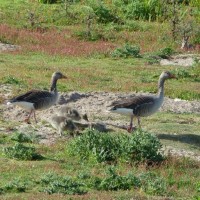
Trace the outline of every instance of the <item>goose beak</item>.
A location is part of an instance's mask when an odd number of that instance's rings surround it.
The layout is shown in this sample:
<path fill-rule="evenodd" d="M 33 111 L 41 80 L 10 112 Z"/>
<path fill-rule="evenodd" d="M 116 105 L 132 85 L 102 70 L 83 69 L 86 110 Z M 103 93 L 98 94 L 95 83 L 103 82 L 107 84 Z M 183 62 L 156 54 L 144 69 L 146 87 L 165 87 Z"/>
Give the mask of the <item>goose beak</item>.
<path fill-rule="evenodd" d="M 171 74 L 169 78 L 176 79 L 178 78 L 175 76 L 176 75 Z"/>
<path fill-rule="evenodd" d="M 62 78 L 63 79 L 67 79 L 67 76 L 63 75 Z"/>

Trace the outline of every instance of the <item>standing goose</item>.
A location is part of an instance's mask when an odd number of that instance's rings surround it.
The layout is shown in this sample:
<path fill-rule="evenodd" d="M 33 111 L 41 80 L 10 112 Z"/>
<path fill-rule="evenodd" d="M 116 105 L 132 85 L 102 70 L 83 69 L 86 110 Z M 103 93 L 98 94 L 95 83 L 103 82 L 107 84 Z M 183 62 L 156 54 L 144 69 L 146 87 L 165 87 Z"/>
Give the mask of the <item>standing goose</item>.
<path fill-rule="evenodd" d="M 60 79 L 66 79 L 67 77 L 63 75 L 63 74 L 59 72 L 55 72 L 52 76 L 51 83 L 50 91 L 33 90 L 29 91 L 26 93 L 19 96 L 13 98 L 8 101 L 7 105 L 14 104 L 12 105 L 17 105 L 21 107 L 30 112 L 28 116 L 25 120 L 25 122 L 30 123 L 30 119 L 32 112 L 34 115 L 35 122 L 37 122 L 35 114 L 35 110 L 41 110 L 46 109 L 50 107 L 56 103 L 58 99 L 59 95 L 57 91 L 57 86 L 56 88 L 57 80 Z"/>
<path fill-rule="evenodd" d="M 117 101 L 112 103 L 110 111 L 116 113 L 130 116 L 130 118 L 131 118 L 129 127 L 127 129 L 130 133 L 133 129 L 133 120 L 134 116 L 137 117 L 138 123 L 139 128 L 140 126 L 140 117 L 143 117 L 151 115 L 157 111 L 161 106 L 163 102 L 164 98 L 164 84 L 165 80 L 173 78 L 177 78 L 175 76 L 168 71 L 163 71 L 165 72 L 162 72 L 159 78 L 158 85 L 158 91 L 157 95 L 141 95 L 134 97 L 133 98 L 120 101 Z"/>

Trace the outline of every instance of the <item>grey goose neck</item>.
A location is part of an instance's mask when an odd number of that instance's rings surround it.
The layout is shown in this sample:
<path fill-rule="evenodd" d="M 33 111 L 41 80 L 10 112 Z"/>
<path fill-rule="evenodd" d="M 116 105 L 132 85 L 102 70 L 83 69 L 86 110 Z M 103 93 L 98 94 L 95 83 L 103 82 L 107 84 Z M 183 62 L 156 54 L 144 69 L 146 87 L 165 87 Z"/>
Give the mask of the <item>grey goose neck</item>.
<path fill-rule="evenodd" d="M 57 81 L 58 79 L 54 76 L 53 76 L 51 81 L 51 85 L 50 90 L 51 92 L 55 92 L 56 94 L 57 90 Z"/>
<path fill-rule="evenodd" d="M 157 92 L 158 97 L 164 97 L 164 87 L 165 79 L 162 77 L 160 77 L 158 83 L 158 94 Z"/>

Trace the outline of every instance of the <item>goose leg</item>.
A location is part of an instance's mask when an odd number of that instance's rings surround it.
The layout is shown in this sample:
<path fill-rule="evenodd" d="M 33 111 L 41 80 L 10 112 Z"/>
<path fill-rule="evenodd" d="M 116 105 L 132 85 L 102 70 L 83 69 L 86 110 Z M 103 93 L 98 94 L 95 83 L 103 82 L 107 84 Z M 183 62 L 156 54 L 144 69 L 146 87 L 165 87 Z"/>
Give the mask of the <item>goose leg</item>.
<path fill-rule="evenodd" d="M 31 110 L 28 116 L 24 121 L 29 124 L 30 124 L 30 118 L 33 111 L 34 110 Z"/>
<path fill-rule="evenodd" d="M 33 111 L 35 122 L 36 123 L 37 123 L 35 111 L 34 109 Z"/>
<path fill-rule="evenodd" d="M 140 124 L 141 120 L 140 122 L 140 117 L 137 117 L 138 123 L 138 127 L 141 128 L 141 122 Z"/>
<path fill-rule="evenodd" d="M 59 135 L 62 136 L 62 129 L 60 127 L 58 130 Z"/>
<path fill-rule="evenodd" d="M 132 115 L 131 114 L 131 119 L 129 127 L 128 126 L 127 130 L 130 134 L 133 130 L 133 120 L 134 116 Z"/>

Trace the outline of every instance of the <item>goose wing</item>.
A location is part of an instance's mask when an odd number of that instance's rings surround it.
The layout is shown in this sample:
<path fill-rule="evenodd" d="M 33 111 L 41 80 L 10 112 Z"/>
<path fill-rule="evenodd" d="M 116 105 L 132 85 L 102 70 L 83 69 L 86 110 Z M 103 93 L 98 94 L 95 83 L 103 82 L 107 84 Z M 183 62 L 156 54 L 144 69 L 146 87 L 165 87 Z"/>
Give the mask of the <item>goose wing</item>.
<path fill-rule="evenodd" d="M 21 102 L 26 102 L 31 103 L 33 104 L 35 109 L 40 109 L 48 107 L 53 104 L 54 104 L 54 94 L 50 92 L 46 91 L 36 90 L 31 90 L 26 93 L 13 98 L 9 101 L 10 103 Z"/>
<path fill-rule="evenodd" d="M 137 115 L 141 115 L 146 114 L 150 110 L 153 105 L 155 101 L 154 97 L 150 96 L 136 96 L 136 97 L 119 101 L 117 101 L 113 102 L 112 106 L 113 106 L 111 110 L 116 110 L 121 108 L 130 109 L 131 109 L 134 114 Z"/>

